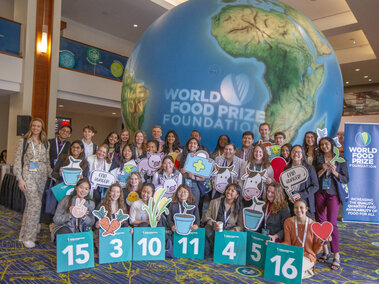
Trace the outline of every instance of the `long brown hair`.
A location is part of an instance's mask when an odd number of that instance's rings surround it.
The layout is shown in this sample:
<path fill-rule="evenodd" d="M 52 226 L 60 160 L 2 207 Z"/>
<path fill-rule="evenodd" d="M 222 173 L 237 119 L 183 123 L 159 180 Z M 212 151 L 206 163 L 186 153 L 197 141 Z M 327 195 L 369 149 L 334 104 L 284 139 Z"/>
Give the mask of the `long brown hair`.
<path fill-rule="evenodd" d="M 194 204 L 195 200 L 195 197 L 193 195 L 191 190 L 188 185 L 184 184 L 183 184 L 179 186 L 175 192 L 172 201 L 173 203 L 178 202 L 180 202 L 178 196 L 178 194 L 179 190 L 183 188 L 183 189 L 187 190 L 187 191 L 189 195 L 187 200 L 187 204 Z"/>
<path fill-rule="evenodd" d="M 144 140 L 142 144 L 142 148 L 143 154 L 146 154 L 146 148 L 147 138 L 146 133 L 142 130 L 137 130 L 134 135 L 133 143 L 132 143 L 134 147 L 138 150 L 136 141 L 136 137 L 138 133 L 142 133 L 142 134 L 144 138 Z"/>
<path fill-rule="evenodd" d="M 278 182 L 273 182 L 269 184 L 266 189 L 266 193 L 264 197 L 264 201 L 266 202 L 265 208 L 266 207 L 268 202 L 267 195 L 268 189 L 270 186 L 275 188 L 274 189 L 275 196 L 274 200 L 271 205 L 270 212 L 274 214 L 278 213 L 280 210 L 289 205 L 288 204 L 283 188 Z"/>
<path fill-rule="evenodd" d="M 256 161 L 254 157 L 254 153 L 255 149 L 259 147 L 263 151 L 262 164 L 262 170 L 270 167 L 269 157 L 266 149 L 264 145 L 262 144 L 257 144 L 253 149 L 250 155 L 249 160 L 250 164 L 250 168 L 254 167 L 256 163 Z"/>
<path fill-rule="evenodd" d="M 111 211 L 112 211 L 111 205 L 112 201 L 111 196 L 111 190 L 116 187 L 118 187 L 120 190 L 120 196 L 117 203 L 118 207 L 118 209 L 122 209 L 125 214 L 126 212 L 126 207 L 125 205 L 123 191 L 119 183 L 115 183 L 111 185 L 110 186 L 107 191 L 104 199 L 102 203 L 101 202 L 101 206 L 104 206 L 106 211 L 108 212 L 107 215 L 109 219 L 112 219 L 112 215 Z"/>
<path fill-rule="evenodd" d="M 30 123 L 28 132 L 23 136 L 27 139 L 29 139 L 32 135 L 32 126 L 33 122 L 37 121 L 41 123 L 42 127 L 41 134 L 40 132 L 39 138 L 42 143 L 44 143 L 48 141 L 47 136 L 45 130 L 45 125 L 44 121 L 40 118 L 33 118 Z"/>
<path fill-rule="evenodd" d="M 136 175 L 139 181 L 137 189 L 137 192 L 140 192 L 142 188 L 142 184 L 143 186 L 141 175 L 140 176 L 139 172 L 132 172 L 129 177 L 128 182 L 126 186 L 126 190 L 129 192 L 131 192 L 130 178 L 132 175 Z"/>

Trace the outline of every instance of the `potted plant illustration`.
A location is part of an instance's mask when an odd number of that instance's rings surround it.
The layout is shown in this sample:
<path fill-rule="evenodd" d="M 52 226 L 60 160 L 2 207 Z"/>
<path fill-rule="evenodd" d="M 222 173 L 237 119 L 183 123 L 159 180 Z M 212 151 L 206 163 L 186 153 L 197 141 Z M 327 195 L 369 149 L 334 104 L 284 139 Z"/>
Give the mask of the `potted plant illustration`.
<path fill-rule="evenodd" d="M 253 200 L 253 202 L 251 206 L 243 210 L 244 224 L 246 229 L 254 231 L 258 229 L 261 222 L 264 216 L 263 215 L 263 207 L 264 203 L 263 201 L 259 201 L 255 195 L 252 200 Z"/>
<path fill-rule="evenodd" d="M 191 230 L 191 226 L 192 226 L 195 220 L 195 216 L 191 214 L 187 214 L 187 211 L 192 210 L 197 206 L 193 205 L 188 205 L 185 200 L 184 202 L 183 200 L 184 213 L 178 213 L 174 214 L 174 218 L 176 230 L 177 233 L 181 235 L 187 235 L 189 234 Z"/>
<path fill-rule="evenodd" d="M 143 205 L 142 209 L 146 211 L 147 211 L 149 218 L 150 226 L 153 227 L 157 227 L 158 220 L 161 215 L 165 212 L 168 216 L 169 212 L 167 208 L 168 204 L 170 203 L 172 199 L 170 198 L 163 197 L 166 191 L 167 190 L 163 188 L 159 188 L 159 189 L 155 191 L 154 196 L 149 199 L 148 205 Z"/>
<path fill-rule="evenodd" d="M 79 158 L 78 160 L 73 158 L 74 157 L 70 156 L 69 157 L 70 164 L 67 166 L 62 168 L 62 172 L 64 183 L 67 185 L 75 185 L 77 182 L 82 172 L 82 168 L 81 170 L 80 165 L 81 160 Z"/>

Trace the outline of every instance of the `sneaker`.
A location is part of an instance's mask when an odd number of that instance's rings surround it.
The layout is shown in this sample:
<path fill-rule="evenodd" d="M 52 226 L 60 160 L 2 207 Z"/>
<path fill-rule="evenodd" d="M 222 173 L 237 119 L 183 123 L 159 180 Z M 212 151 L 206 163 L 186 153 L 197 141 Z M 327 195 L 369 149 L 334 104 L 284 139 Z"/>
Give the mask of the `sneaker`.
<path fill-rule="evenodd" d="M 34 248 L 36 246 L 35 243 L 36 242 L 30 241 L 23 241 L 24 247 L 27 248 Z"/>

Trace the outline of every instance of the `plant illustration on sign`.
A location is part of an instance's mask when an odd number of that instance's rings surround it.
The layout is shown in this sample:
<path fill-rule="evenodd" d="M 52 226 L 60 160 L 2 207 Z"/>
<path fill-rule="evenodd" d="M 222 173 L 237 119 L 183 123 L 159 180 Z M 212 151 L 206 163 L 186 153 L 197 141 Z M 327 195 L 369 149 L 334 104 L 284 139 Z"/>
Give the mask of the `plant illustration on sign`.
<path fill-rule="evenodd" d="M 262 221 L 264 216 L 263 209 L 263 205 L 266 204 L 262 201 L 259 201 L 257 197 L 255 195 L 252 200 L 253 202 L 251 206 L 243 209 L 243 216 L 244 224 L 245 228 L 249 230 L 256 231 L 259 227 Z"/>
<path fill-rule="evenodd" d="M 172 200 L 173 199 L 169 198 L 167 199 L 164 195 L 166 191 L 166 189 L 162 188 L 158 188 L 155 192 L 153 197 L 150 197 L 149 201 L 147 206 L 143 205 L 142 209 L 146 211 L 147 211 L 149 218 L 150 226 L 153 227 L 157 227 L 157 224 L 160 216 L 164 213 L 169 214 L 169 211 L 167 207 L 168 205 Z"/>
<path fill-rule="evenodd" d="M 186 201 L 183 201 L 182 204 L 184 208 L 184 212 L 182 213 L 178 213 L 174 214 L 174 219 L 176 230 L 177 233 L 181 235 L 188 235 L 195 220 L 195 216 L 191 214 L 187 214 L 187 211 L 193 210 L 196 206 L 194 205 L 188 205 Z"/>
<path fill-rule="evenodd" d="M 106 211 L 104 206 L 101 206 L 99 210 L 95 210 L 94 209 L 93 214 L 100 222 L 100 226 L 104 231 L 102 234 L 103 238 L 104 237 L 108 235 L 115 235 L 116 231 L 121 227 L 121 223 L 127 220 L 128 220 L 129 216 L 128 214 L 123 214 L 123 210 L 119 209 L 116 214 L 116 218 L 111 220 L 109 218 L 107 215 L 108 211 L 107 210 Z"/>
<path fill-rule="evenodd" d="M 340 152 L 338 148 L 337 147 L 333 147 L 333 151 L 335 155 L 334 158 L 329 162 L 332 163 L 335 161 L 339 162 L 340 163 L 345 162 L 345 159 L 341 157 L 340 156 Z"/>

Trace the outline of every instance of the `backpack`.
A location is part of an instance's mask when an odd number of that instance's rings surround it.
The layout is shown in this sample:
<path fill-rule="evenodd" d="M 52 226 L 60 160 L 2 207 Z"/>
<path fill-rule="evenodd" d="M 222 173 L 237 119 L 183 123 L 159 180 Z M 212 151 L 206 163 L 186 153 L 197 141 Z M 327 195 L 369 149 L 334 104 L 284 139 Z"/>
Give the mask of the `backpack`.
<path fill-rule="evenodd" d="M 24 138 L 23 143 L 23 150 L 21 159 L 22 169 L 24 165 L 24 156 L 28 148 L 29 143 L 28 145 L 27 140 L 28 139 Z M 46 150 L 48 149 L 49 143 L 47 140 L 44 144 Z"/>

